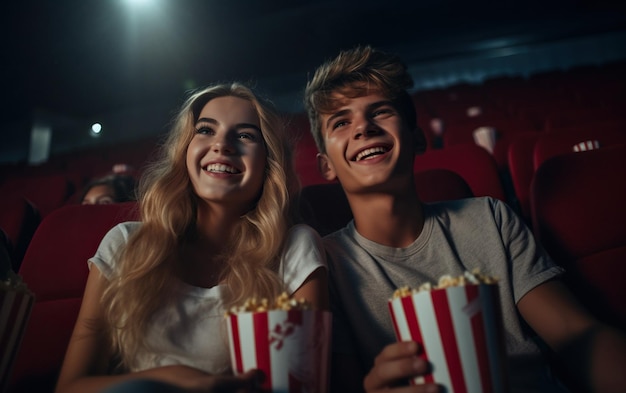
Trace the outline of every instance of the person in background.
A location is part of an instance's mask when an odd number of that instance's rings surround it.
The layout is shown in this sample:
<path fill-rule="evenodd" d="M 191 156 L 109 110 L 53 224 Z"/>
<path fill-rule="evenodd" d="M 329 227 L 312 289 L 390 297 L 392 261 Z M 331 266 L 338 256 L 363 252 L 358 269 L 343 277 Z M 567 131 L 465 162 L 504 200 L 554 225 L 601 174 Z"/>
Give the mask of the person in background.
<path fill-rule="evenodd" d="M 319 235 L 311 228 L 296 222 L 299 185 L 292 161 L 289 139 L 280 119 L 270 106 L 241 83 L 211 86 L 190 96 L 181 109 L 159 159 L 143 173 L 139 186 L 140 222 L 126 222 L 115 227 L 105 236 L 94 257 L 89 260 L 90 271 L 81 308 L 58 381 L 56 392 L 219 392 L 253 392 L 261 377 L 256 369 L 239 376 L 233 376 L 224 316 L 226 311 L 250 298 L 273 300 L 283 292 L 309 302 L 313 308 L 326 309 L 328 302 L 325 253 Z"/>
<path fill-rule="evenodd" d="M 416 342 L 397 342 L 387 304 L 395 289 L 408 285 L 416 288 L 426 282 L 437 282 L 442 275 L 459 276 L 474 269 L 498 278 L 511 380 L 511 391 L 557 392 L 564 388 L 551 374 L 540 349 L 545 343 L 568 367 L 585 391 L 626 392 L 626 339 L 622 332 L 600 323 L 578 304 L 558 279 L 563 272 L 534 240 L 532 233 L 504 202 L 486 197 L 426 204 L 419 200 L 414 183 L 413 168 L 414 156 L 425 150 L 425 139 L 417 124 L 414 105 L 408 91 L 413 82 L 403 62 L 395 56 L 367 46 L 345 51 L 319 67 L 306 87 L 304 100 L 318 150 L 318 162 L 321 173 L 328 181 L 339 180 L 348 199 L 354 218 L 346 227 L 324 237 L 329 269 L 329 285 L 334 327 L 333 391 L 341 392 L 441 392 L 437 384 L 407 386 L 410 378 L 428 373 L 430 365 L 417 355 L 423 350 Z"/>
<path fill-rule="evenodd" d="M 113 174 L 95 179 L 91 181 L 85 186 L 79 202 L 84 205 L 120 203 L 135 200 L 136 182 L 134 176 L 123 174 Z"/>

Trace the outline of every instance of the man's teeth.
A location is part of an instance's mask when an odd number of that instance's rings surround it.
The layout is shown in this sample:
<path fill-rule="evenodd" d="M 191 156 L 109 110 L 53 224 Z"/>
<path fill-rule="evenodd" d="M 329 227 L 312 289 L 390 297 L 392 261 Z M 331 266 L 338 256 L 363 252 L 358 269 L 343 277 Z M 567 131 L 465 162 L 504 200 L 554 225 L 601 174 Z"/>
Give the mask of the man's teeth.
<path fill-rule="evenodd" d="M 205 169 L 206 171 L 216 173 L 227 173 L 234 174 L 240 172 L 235 168 L 227 165 L 221 164 L 209 164 Z"/>
<path fill-rule="evenodd" d="M 378 146 L 380 147 L 375 147 L 366 149 L 361 152 L 357 155 L 355 160 L 358 161 L 362 160 L 366 158 L 371 155 L 375 155 L 382 154 L 386 152 L 385 148 Z"/>

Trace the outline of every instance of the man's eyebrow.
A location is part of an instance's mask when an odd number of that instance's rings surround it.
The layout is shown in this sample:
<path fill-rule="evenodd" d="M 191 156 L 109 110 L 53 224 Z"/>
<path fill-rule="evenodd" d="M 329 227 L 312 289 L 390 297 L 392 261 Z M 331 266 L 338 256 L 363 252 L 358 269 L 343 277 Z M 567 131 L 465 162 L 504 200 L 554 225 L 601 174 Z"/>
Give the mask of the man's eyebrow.
<path fill-rule="evenodd" d="M 339 117 L 343 116 L 348 113 L 350 113 L 350 110 L 346 109 L 333 113 L 329 118 L 328 117 L 326 124 L 326 128 L 328 128 L 333 120 Z"/>
<path fill-rule="evenodd" d="M 370 110 L 383 106 L 387 105 L 391 106 L 395 108 L 393 101 L 389 100 L 381 100 L 383 101 L 379 101 L 369 104 L 367 107 L 368 110 Z M 339 117 L 346 115 L 346 114 L 352 112 L 348 109 L 344 109 L 337 112 L 333 114 L 328 118 L 325 126 L 328 128 L 333 120 Z"/>

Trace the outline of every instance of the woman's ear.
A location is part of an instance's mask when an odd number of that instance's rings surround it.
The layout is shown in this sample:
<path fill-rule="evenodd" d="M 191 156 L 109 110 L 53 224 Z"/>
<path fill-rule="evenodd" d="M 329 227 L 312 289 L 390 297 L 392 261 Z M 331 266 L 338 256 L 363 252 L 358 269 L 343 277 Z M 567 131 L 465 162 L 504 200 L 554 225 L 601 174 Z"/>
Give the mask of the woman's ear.
<path fill-rule="evenodd" d="M 320 173 L 323 178 L 329 181 L 334 181 L 337 177 L 334 169 L 331 163 L 326 154 L 322 153 L 318 153 L 316 156 L 317 161 L 318 169 Z"/>

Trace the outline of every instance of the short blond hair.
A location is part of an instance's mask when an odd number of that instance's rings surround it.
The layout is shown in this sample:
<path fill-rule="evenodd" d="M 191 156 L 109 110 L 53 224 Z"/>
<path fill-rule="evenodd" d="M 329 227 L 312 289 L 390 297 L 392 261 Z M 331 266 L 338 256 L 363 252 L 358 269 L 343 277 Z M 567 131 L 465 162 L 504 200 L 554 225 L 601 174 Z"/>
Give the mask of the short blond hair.
<path fill-rule="evenodd" d="M 353 98 L 365 95 L 372 91 L 379 91 L 393 102 L 411 130 L 417 129 L 417 122 L 414 103 L 407 90 L 413 86 L 413 79 L 409 74 L 406 66 L 398 56 L 377 50 L 369 46 L 365 46 L 343 51 L 335 58 L 318 67 L 312 79 L 308 82 L 305 90 L 304 105 L 308 115 L 312 134 L 318 149 L 322 153 L 326 153 L 321 132 L 320 116 L 333 110 L 340 104 L 334 96 L 337 93 Z"/>

